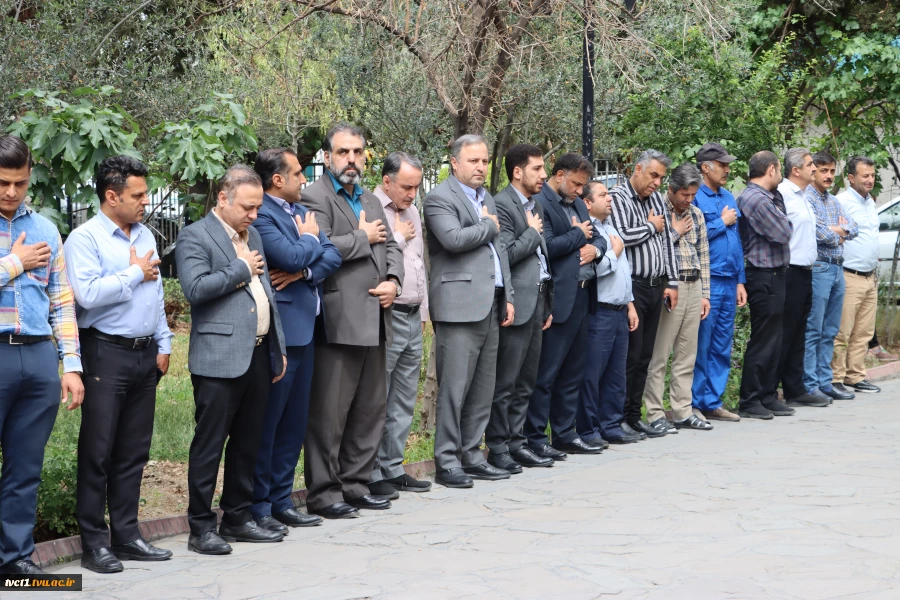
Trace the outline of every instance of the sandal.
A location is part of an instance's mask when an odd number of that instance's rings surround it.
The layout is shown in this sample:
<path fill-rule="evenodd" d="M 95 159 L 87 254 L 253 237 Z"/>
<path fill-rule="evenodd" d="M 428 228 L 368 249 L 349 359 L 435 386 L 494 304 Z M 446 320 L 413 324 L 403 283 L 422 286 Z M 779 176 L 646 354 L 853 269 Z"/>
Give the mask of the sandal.
<path fill-rule="evenodd" d="M 681 421 L 676 421 L 674 424 L 676 428 L 685 428 L 699 430 L 712 430 L 714 425 L 697 417 L 697 416 L 693 414 L 689 417 Z"/>

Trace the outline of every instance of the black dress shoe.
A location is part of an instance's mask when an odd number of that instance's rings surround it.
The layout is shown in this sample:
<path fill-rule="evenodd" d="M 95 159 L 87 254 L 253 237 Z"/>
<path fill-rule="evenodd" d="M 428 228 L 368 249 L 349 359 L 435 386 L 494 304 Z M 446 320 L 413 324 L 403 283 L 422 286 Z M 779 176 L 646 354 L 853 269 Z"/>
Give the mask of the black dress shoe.
<path fill-rule="evenodd" d="M 713 425 L 710 423 L 701 419 L 693 414 L 689 417 L 681 421 L 676 421 L 673 425 L 677 428 L 684 428 L 707 431 L 713 429 Z"/>
<path fill-rule="evenodd" d="M 775 416 L 790 416 L 794 415 L 796 411 L 782 402 L 776 399 L 762 403 L 764 408 L 768 410 Z"/>
<path fill-rule="evenodd" d="M 365 494 L 357 498 L 345 498 L 345 500 L 349 505 L 358 509 L 379 510 L 391 509 L 391 503 L 389 499 L 381 496 L 374 496 L 370 494 Z"/>
<path fill-rule="evenodd" d="M 122 564 L 114 554 L 110 548 L 100 548 L 98 549 L 88 550 L 83 553 L 81 560 L 81 566 L 86 569 L 99 573 L 105 574 L 122 572 L 124 568 Z"/>
<path fill-rule="evenodd" d="M 481 463 L 483 464 L 473 466 L 463 467 L 463 471 L 472 479 L 489 480 L 493 481 L 506 479 L 510 478 L 510 473 L 504 469 L 498 468 L 486 463 Z"/>
<path fill-rule="evenodd" d="M 848 400 L 855 399 L 855 393 L 851 392 L 846 386 L 840 385 L 841 386 L 835 385 L 829 389 L 820 389 L 819 391 L 826 396 L 833 400 Z"/>
<path fill-rule="evenodd" d="M 272 517 L 284 525 L 291 527 L 307 527 L 320 525 L 323 521 L 321 517 L 314 515 L 303 514 L 293 507 L 281 512 L 273 513 Z"/>
<path fill-rule="evenodd" d="M 18 559 L 20 560 L 13 561 L 2 567 L 1 573 L 5 575 L 42 575 L 46 573 L 41 569 L 30 559 Z"/>
<path fill-rule="evenodd" d="M 392 479 L 385 480 L 396 489 L 401 492 L 413 492 L 417 493 L 426 492 L 430 490 L 432 486 L 432 482 L 425 480 L 418 480 L 405 473 L 402 475 Z"/>
<path fill-rule="evenodd" d="M 261 527 L 254 521 L 252 520 L 238 526 L 231 526 L 223 522 L 219 527 L 219 534 L 221 538 L 227 542 L 273 543 L 282 541 L 284 537 L 283 533 L 268 530 Z"/>
<path fill-rule="evenodd" d="M 568 454 L 598 454 L 602 452 L 602 447 L 590 445 L 579 437 L 575 437 L 572 441 L 565 443 L 553 443 L 553 448 Z"/>
<path fill-rule="evenodd" d="M 379 480 L 379 481 L 368 484 L 370 495 L 383 497 L 392 500 L 398 499 L 400 495 L 399 491 L 393 486 L 385 480 Z"/>
<path fill-rule="evenodd" d="M 744 408 L 740 408 L 739 415 L 743 418 L 752 418 L 764 420 L 770 420 L 774 418 L 774 414 L 762 405 L 755 405 Z"/>
<path fill-rule="evenodd" d="M 832 401 L 832 399 L 817 389 L 814 394 L 806 393 L 794 398 L 786 399 L 786 404 L 791 407 L 827 407 Z"/>
<path fill-rule="evenodd" d="M 636 433 L 632 434 L 626 433 L 623 429 L 615 432 L 605 434 L 604 440 L 606 440 L 611 444 L 621 445 L 622 444 L 636 443 L 642 438 Z"/>
<path fill-rule="evenodd" d="M 600 435 L 596 435 L 588 438 L 584 437 L 580 438 L 587 444 L 591 446 L 598 447 L 602 450 L 608 449 L 610 444 L 604 439 Z"/>
<path fill-rule="evenodd" d="M 232 547 L 226 542 L 214 531 L 207 531 L 200 535 L 190 535 L 188 541 L 188 550 L 201 554 L 208 555 L 222 555 L 232 553 Z"/>
<path fill-rule="evenodd" d="M 642 420 L 630 424 L 630 427 L 645 434 L 648 438 L 657 438 L 665 436 L 668 428 L 660 424 L 658 420 L 651 424 Z"/>
<path fill-rule="evenodd" d="M 623 432 L 627 435 L 635 435 L 639 437 L 639 441 L 646 440 L 648 436 L 641 431 L 636 430 L 629 425 L 628 423 L 622 422 L 620 426 Z"/>
<path fill-rule="evenodd" d="M 471 488 L 474 484 L 473 480 L 466 473 L 461 467 L 457 467 L 440 471 L 436 473 L 435 482 L 450 488 Z"/>
<path fill-rule="evenodd" d="M 283 524 L 270 515 L 256 518 L 255 520 L 258 526 L 264 529 L 286 535 L 288 534 L 288 528 Z"/>
<path fill-rule="evenodd" d="M 152 561 L 161 561 L 170 559 L 173 553 L 169 550 L 158 548 L 149 543 L 142 538 L 139 538 L 127 544 L 112 546 L 112 550 L 116 557 L 121 560 Z"/>
<path fill-rule="evenodd" d="M 568 455 L 564 452 L 560 451 L 545 443 L 538 446 L 529 446 L 529 448 L 536 456 L 544 458 L 549 458 L 555 461 L 565 461 Z"/>
<path fill-rule="evenodd" d="M 511 458 L 524 467 L 551 467 L 555 463 L 553 459 L 539 456 L 527 446 L 522 447 L 514 450 L 510 450 L 510 454 Z"/>
<path fill-rule="evenodd" d="M 523 467 L 512 458 L 509 452 L 497 454 L 489 453 L 487 460 L 489 464 L 497 468 L 505 470 L 511 474 L 519 474 L 523 472 Z"/>
<path fill-rule="evenodd" d="M 307 507 L 307 511 L 311 514 L 319 515 L 324 518 L 329 519 L 355 518 L 359 516 L 359 510 L 345 502 L 341 501 L 317 510 Z"/>
<path fill-rule="evenodd" d="M 862 380 L 854 384 L 846 384 L 845 388 L 846 387 L 851 389 L 856 392 L 865 393 L 877 393 L 881 392 L 881 388 L 872 384 L 866 380 Z"/>

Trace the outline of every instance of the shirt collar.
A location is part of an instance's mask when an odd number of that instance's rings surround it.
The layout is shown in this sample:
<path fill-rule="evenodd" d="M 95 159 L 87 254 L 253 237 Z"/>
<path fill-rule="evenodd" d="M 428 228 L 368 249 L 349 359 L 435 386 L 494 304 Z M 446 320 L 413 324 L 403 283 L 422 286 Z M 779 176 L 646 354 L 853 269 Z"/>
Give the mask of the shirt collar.
<path fill-rule="evenodd" d="M 848 190 L 852 196 L 854 198 L 860 203 L 865 205 L 869 201 L 871 200 L 871 195 L 867 195 L 864 199 L 854 188 L 848 186 Z"/>
<path fill-rule="evenodd" d="M 789 179 L 783 179 L 782 185 L 788 190 L 794 193 L 792 194 L 798 195 L 803 193 L 803 189 L 798 185 L 794 182 Z"/>
<path fill-rule="evenodd" d="M 531 200 L 532 199 L 527 197 L 519 191 L 516 187 L 511 185 L 512 188 L 515 192 L 519 198 L 520 202 L 524 205 L 527 205 Z"/>
<path fill-rule="evenodd" d="M 356 200 L 362 195 L 363 191 L 359 184 L 354 185 L 352 196 L 346 192 L 346 190 L 340 182 L 333 175 L 330 171 L 326 170 L 326 172 L 330 179 L 336 194 L 346 197 L 352 200 Z"/>
<path fill-rule="evenodd" d="M 664 197 L 665 197 L 665 203 L 670 213 L 676 216 L 680 220 L 686 216 L 691 214 L 691 209 L 690 204 L 686 209 L 686 210 L 679 214 L 675 208 L 667 193 Z"/>
<path fill-rule="evenodd" d="M 23 201 L 18 207 L 11 220 L 15 220 L 15 219 L 24 215 L 32 213 L 34 211 Z"/>
<path fill-rule="evenodd" d="M 97 212 L 97 217 L 101 225 L 108 235 L 113 236 L 118 232 L 123 238 L 131 240 L 138 237 L 142 223 L 132 223 L 130 230 L 130 238 L 126 236 L 123 230 L 117 225 L 101 210 Z"/>
<path fill-rule="evenodd" d="M 241 240 L 245 242 L 249 235 L 246 230 L 241 234 L 239 234 L 229 225 L 223 220 L 215 208 L 211 211 L 215 217 L 216 217 L 223 227 L 229 239 L 233 241 L 235 235 L 238 235 Z"/>
<path fill-rule="evenodd" d="M 386 193 L 380 184 L 373 190 L 374 195 L 378 198 L 381 203 L 383 207 L 390 207 L 395 210 L 398 210 L 398 208 L 391 199 Z"/>
<path fill-rule="evenodd" d="M 754 188 L 759 191 L 763 193 L 766 197 L 770 199 L 774 198 L 774 193 L 753 182 L 747 182 L 747 188 Z"/>
<path fill-rule="evenodd" d="M 265 194 L 270 197 L 278 206 L 284 209 L 293 214 L 293 205 L 285 200 L 281 198 L 268 193 Z"/>
<path fill-rule="evenodd" d="M 722 188 L 720 187 L 717 191 L 713 191 L 709 186 L 704 183 L 702 183 L 699 189 L 709 196 L 718 196 L 722 195 Z"/>
<path fill-rule="evenodd" d="M 485 190 L 483 185 L 476 189 L 469 186 L 456 179 L 458 183 L 468 198 L 474 202 L 483 200 Z"/>

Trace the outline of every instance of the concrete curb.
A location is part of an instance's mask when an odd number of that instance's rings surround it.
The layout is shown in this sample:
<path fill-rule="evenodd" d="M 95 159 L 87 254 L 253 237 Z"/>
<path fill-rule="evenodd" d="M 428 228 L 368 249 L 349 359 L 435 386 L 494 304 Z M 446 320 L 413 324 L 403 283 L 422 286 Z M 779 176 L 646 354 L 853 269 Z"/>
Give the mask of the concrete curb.
<path fill-rule="evenodd" d="M 83 552 L 80 535 L 44 542 L 37 544 L 31 558 L 40 567 L 44 568 L 49 566 L 79 559 Z M 139 522 L 139 528 L 142 536 L 149 542 L 190 532 L 187 515 L 160 518 Z M 422 478 L 435 472 L 434 460 L 427 460 L 420 462 L 404 465 L 405 471 L 414 478 Z M 291 497 L 296 505 L 304 505 L 307 493 L 306 489 L 293 490 Z M 217 515 L 221 519 L 221 510 L 216 508 Z"/>
<path fill-rule="evenodd" d="M 867 378 L 871 381 L 879 381 L 900 376 L 900 361 L 895 361 L 867 369 Z"/>

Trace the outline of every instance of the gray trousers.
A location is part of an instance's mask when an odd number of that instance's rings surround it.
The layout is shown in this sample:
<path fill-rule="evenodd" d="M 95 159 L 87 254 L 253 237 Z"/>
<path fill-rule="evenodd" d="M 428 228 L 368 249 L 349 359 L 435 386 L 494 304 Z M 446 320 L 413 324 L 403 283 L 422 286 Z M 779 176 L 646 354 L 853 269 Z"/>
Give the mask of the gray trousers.
<path fill-rule="evenodd" d="M 521 448 L 526 442 L 523 430 L 529 403 L 536 382 L 543 338 L 542 331 L 549 292 L 538 294 L 537 303 L 532 318 L 529 322 L 500 329 L 495 391 L 488 425 L 485 434 L 486 445 L 492 453 L 500 454 Z"/>
<path fill-rule="evenodd" d="M 489 315 L 479 322 L 461 323 L 435 322 L 435 344 L 436 372 L 439 389 L 436 403 L 435 462 L 437 471 L 484 464 L 485 460 L 479 447 L 490 415 L 496 377 L 496 367 L 499 338 L 499 316 L 496 298 Z"/>
<path fill-rule="evenodd" d="M 387 398 L 386 417 L 380 445 L 371 479 L 372 482 L 399 477 L 405 473 L 403 466 L 404 453 L 413 418 L 417 396 L 423 348 L 422 327 L 420 312 L 409 314 L 394 310 L 392 315 L 393 343 L 387 348 L 386 357 L 387 385 Z"/>

